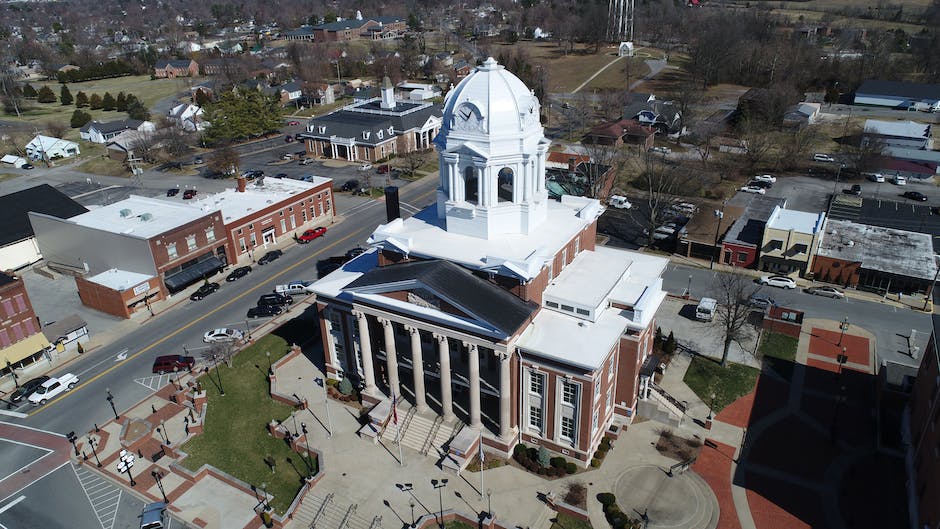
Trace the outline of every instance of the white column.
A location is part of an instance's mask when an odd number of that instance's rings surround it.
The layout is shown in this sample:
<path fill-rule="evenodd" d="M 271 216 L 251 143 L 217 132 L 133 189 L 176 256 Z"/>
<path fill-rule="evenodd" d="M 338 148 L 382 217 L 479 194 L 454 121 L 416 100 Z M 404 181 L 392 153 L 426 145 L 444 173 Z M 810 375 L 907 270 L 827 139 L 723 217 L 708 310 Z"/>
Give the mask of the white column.
<path fill-rule="evenodd" d="M 328 342 L 327 353 L 329 357 L 326 361 L 328 365 L 333 366 L 336 370 L 338 362 L 335 349 L 335 339 L 332 333 L 332 324 L 329 317 L 331 309 L 325 309 L 323 312 L 323 318 L 325 330 L 325 336 L 328 337 Z"/>
<path fill-rule="evenodd" d="M 445 420 L 451 420 L 454 416 L 453 410 L 451 378 L 450 355 L 448 337 L 435 333 L 434 337 L 438 342 L 438 348 L 440 371 L 440 383 L 442 412 Z"/>
<path fill-rule="evenodd" d="M 500 437 L 504 439 L 508 439 L 511 431 L 511 382 L 510 365 L 511 355 L 508 353 L 499 353 L 500 363 L 500 378 L 499 383 L 500 395 L 499 399 Z"/>
<path fill-rule="evenodd" d="M 471 428 L 478 429 L 482 428 L 480 401 L 481 401 L 480 388 L 479 359 L 479 352 L 476 345 L 463 342 L 468 349 L 469 365 L 469 387 Z"/>
<path fill-rule="evenodd" d="M 374 369 L 370 333 L 368 325 L 367 316 L 360 311 L 353 311 L 353 315 L 356 317 L 358 325 L 358 331 L 360 346 L 360 351 L 365 379 L 365 385 L 364 392 L 368 394 L 375 394 L 376 390 L 374 375 Z"/>
<path fill-rule="evenodd" d="M 414 388 L 416 406 L 419 412 L 425 412 L 428 408 L 426 402 L 422 347 L 420 333 L 418 329 L 414 327 L 407 327 L 411 337 L 411 343 L 412 365 Z"/>
<path fill-rule="evenodd" d="M 477 172 L 478 176 L 477 181 L 477 188 L 478 204 L 481 206 L 489 206 L 489 200 L 488 194 L 489 190 L 488 179 L 489 172 L 488 168 L 484 166 L 485 167 L 478 167 Z"/>
<path fill-rule="evenodd" d="M 331 142 L 330 144 L 331 148 L 332 158 L 337 158 L 337 152 L 335 143 Z"/>
<path fill-rule="evenodd" d="M 396 348 L 393 325 L 391 321 L 387 319 L 379 319 L 383 326 L 386 355 L 388 384 L 390 393 L 400 398 L 401 396 Z"/>
<path fill-rule="evenodd" d="M 536 176 L 535 169 L 535 160 L 531 158 L 527 158 L 525 165 L 525 179 L 523 193 L 523 201 L 528 202 L 532 199 L 533 190 L 535 187 L 535 180 Z"/>

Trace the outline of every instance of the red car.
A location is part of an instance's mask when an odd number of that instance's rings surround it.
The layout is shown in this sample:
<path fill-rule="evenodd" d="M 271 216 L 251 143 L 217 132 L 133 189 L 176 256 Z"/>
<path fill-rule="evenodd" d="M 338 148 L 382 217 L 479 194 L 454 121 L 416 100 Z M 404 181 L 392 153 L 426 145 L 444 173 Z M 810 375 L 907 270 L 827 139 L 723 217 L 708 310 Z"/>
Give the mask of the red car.
<path fill-rule="evenodd" d="M 312 241 L 322 236 L 327 232 L 327 228 L 323 227 L 319 227 L 314 229 L 306 230 L 297 240 L 301 243 L 307 243 Z"/>
<path fill-rule="evenodd" d="M 300 122 L 298 121 L 290 121 L 286 124 L 288 124 L 288 126 L 293 126 L 300 125 Z"/>
<path fill-rule="evenodd" d="M 197 190 L 193 189 L 188 189 L 190 190 L 185 190 L 182 197 L 184 200 L 191 199 L 195 197 L 197 193 Z"/>

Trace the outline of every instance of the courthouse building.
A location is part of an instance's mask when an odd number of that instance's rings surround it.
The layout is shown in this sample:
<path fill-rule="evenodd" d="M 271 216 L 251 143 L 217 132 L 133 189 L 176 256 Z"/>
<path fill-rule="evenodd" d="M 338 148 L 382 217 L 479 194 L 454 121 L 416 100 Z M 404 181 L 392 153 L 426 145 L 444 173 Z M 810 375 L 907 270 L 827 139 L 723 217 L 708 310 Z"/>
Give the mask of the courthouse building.
<path fill-rule="evenodd" d="M 395 398 L 399 417 L 408 417 L 411 425 L 420 417 L 430 417 L 435 431 L 480 433 L 487 450 L 507 455 L 518 442 L 541 445 L 587 464 L 611 423 L 630 421 L 641 393 L 640 368 L 652 349 L 656 312 L 665 297 L 661 276 L 668 262 L 662 258 L 595 245 L 597 220 L 603 209 L 597 200 L 570 196 L 550 201 L 544 182 L 548 144 L 539 120 L 539 101 L 518 78 L 489 58 L 448 94 L 444 107 L 442 129 L 434 141 L 441 167 L 436 204 L 407 219 L 398 217 L 395 192 L 389 193 L 389 221 L 376 229 L 368 241 L 372 248 L 313 285 L 320 314 L 326 371 L 331 378 L 349 378 L 362 388 L 364 400 L 385 408 Z"/>

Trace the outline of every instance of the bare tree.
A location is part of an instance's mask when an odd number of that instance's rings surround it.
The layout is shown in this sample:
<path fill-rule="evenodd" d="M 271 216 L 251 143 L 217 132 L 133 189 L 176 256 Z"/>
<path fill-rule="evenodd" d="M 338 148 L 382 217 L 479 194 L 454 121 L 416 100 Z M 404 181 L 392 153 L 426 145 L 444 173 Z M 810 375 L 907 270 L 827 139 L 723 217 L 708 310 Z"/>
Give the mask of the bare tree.
<path fill-rule="evenodd" d="M 424 165 L 425 161 L 425 156 L 423 152 L 419 151 L 413 151 L 400 156 L 399 159 L 404 163 L 401 167 L 403 173 L 410 178 L 415 178 L 418 169 Z"/>
<path fill-rule="evenodd" d="M 782 134 L 779 138 L 780 152 L 778 165 L 784 169 L 789 169 L 794 167 L 797 161 L 803 159 L 810 148 L 816 141 L 819 136 L 816 128 L 811 126 L 805 126 L 791 133 Z"/>
<path fill-rule="evenodd" d="M 668 164 L 658 155 L 651 153 L 646 153 L 642 171 L 634 182 L 635 186 L 640 188 L 645 194 L 645 206 L 631 209 L 631 219 L 639 226 L 646 230 L 647 244 L 652 244 L 655 230 L 667 217 L 667 210 L 677 201 L 680 194 L 688 194 L 689 188 L 694 183 L 691 173 L 675 165 Z"/>
<path fill-rule="evenodd" d="M 582 150 L 590 157 L 590 161 L 579 166 L 578 175 L 585 179 L 585 196 L 603 200 L 613 184 L 623 172 L 629 156 L 623 147 L 607 145 L 596 143 L 582 143 Z"/>
<path fill-rule="evenodd" d="M 237 174 L 240 162 L 240 155 L 230 146 L 225 146 L 216 150 L 209 158 L 207 162 L 207 166 L 210 171 L 227 175 Z"/>
<path fill-rule="evenodd" d="M 746 327 L 751 309 L 749 305 L 749 298 L 761 288 L 755 285 L 750 278 L 737 272 L 729 272 L 725 273 L 718 273 L 712 289 L 712 296 L 718 301 L 715 316 L 721 331 L 723 344 L 721 366 L 727 367 L 729 351 L 732 343 L 739 342 L 747 336 Z"/>
<path fill-rule="evenodd" d="M 159 151 L 157 143 L 157 139 L 154 134 L 146 133 L 138 133 L 135 139 L 130 146 L 133 152 L 135 157 L 140 159 L 147 163 L 155 163 L 158 161 Z"/>
<path fill-rule="evenodd" d="M 751 165 L 755 166 L 765 161 L 771 150 L 774 146 L 774 140 L 766 124 L 759 121 L 753 118 L 745 118 L 739 127 L 739 135 L 746 145 L 746 156 Z"/>
<path fill-rule="evenodd" d="M 44 125 L 44 130 L 49 136 L 57 138 L 62 138 L 68 130 L 69 128 L 67 124 L 63 122 L 57 121 L 47 121 Z"/>
<path fill-rule="evenodd" d="M 685 140 L 693 145 L 701 160 L 703 167 L 707 167 L 714 139 L 721 134 L 721 126 L 708 122 L 701 122 L 694 125 Z"/>
<path fill-rule="evenodd" d="M 216 363 L 221 362 L 225 362 L 228 367 L 232 367 L 232 359 L 237 349 L 235 341 L 228 341 L 226 342 L 214 342 L 208 349 L 203 351 L 202 355 L 206 362 L 211 362 Z"/>

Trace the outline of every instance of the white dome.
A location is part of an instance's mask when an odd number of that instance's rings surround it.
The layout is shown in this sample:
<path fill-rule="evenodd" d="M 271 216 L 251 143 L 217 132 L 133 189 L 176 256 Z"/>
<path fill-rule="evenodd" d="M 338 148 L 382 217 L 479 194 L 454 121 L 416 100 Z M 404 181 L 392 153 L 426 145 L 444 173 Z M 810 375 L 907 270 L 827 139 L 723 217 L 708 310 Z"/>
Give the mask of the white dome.
<path fill-rule="evenodd" d="M 465 130 L 484 133 L 493 136 L 509 136 L 518 137 L 537 130 L 540 136 L 542 129 L 539 119 L 539 101 L 521 80 L 490 57 L 472 72 L 447 94 L 443 112 L 443 126 L 448 132 Z"/>

